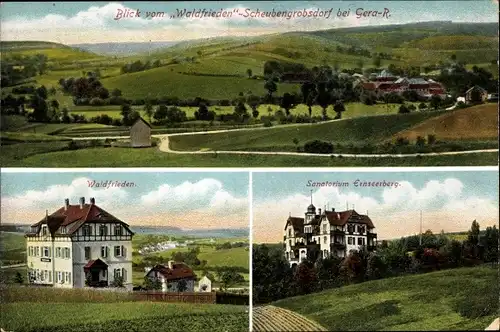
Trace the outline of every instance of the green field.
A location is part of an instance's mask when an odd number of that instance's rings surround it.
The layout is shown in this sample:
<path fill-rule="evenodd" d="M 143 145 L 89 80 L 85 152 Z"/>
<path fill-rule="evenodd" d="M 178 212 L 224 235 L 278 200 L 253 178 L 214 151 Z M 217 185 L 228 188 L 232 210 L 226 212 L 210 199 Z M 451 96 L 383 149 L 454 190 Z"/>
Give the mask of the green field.
<path fill-rule="evenodd" d="M 440 112 L 419 112 L 407 114 L 395 114 L 357 118 L 318 124 L 269 128 L 260 130 L 229 132 L 213 134 L 188 135 L 170 137 L 170 147 L 174 150 L 184 150 L 195 151 L 203 149 L 222 150 L 291 151 L 297 150 L 293 140 L 297 139 L 300 145 L 315 139 L 329 141 L 335 143 L 349 143 L 356 144 L 369 142 L 373 144 L 384 141 L 400 131 L 428 119 L 444 113 Z"/>
<path fill-rule="evenodd" d="M 95 292 L 95 296 L 81 290 L 64 290 L 62 294 L 59 289 L 35 289 L 14 287 L 1 290 L 4 295 L 1 305 L 2 314 L 0 318 L 0 324 L 4 329 L 24 332 L 61 331 L 104 331 L 108 332 L 129 331 L 164 330 L 167 325 L 169 330 L 182 331 L 204 331 L 208 328 L 213 331 L 248 331 L 249 320 L 247 307 L 241 306 L 205 304 L 169 303 L 130 301 L 128 293 Z M 55 294 L 59 294 L 55 303 L 53 298 Z"/>
<path fill-rule="evenodd" d="M 24 236 L 24 234 L 20 233 L 0 232 L 0 265 L 9 265 L 22 263 L 26 261 L 26 242 Z"/>
<path fill-rule="evenodd" d="M 484 330 L 498 315 L 499 280 L 497 267 L 483 266 L 482 267 L 464 268 L 366 282 L 303 296 L 288 298 L 271 304 L 294 311 L 320 324 L 331 331 L 343 331 L 356 330 L 363 331 L 392 330 L 396 331 L 419 330 Z"/>
<path fill-rule="evenodd" d="M 143 149 L 111 148 L 92 148 L 73 151 L 61 151 L 49 152 L 45 146 L 38 146 L 31 151 L 32 155 L 26 156 L 24 152 L 10 151 L 8 158 L 3 154 L 4 147 L 1 148 L 2 154 L 0 159 L 2 167 L 364 167 L 419 166 L 473 166 L 498 165 L 498 153 L 485 153 L 474 155 L 437 156 L 402 158 L 393 157 L 387 158 L 333 158 L 322 156 L 280 156 L 258 155 L 237 155 L 209 154 L 195 156 L 164 153 L 155 148 Z M 52 149 L 59 150 L 63 148 L 51 145 Z M 95 156 L 103 156 L 97 162 Z M 12 155 L 16 155 L 18 159 L 12 158 Z"/>

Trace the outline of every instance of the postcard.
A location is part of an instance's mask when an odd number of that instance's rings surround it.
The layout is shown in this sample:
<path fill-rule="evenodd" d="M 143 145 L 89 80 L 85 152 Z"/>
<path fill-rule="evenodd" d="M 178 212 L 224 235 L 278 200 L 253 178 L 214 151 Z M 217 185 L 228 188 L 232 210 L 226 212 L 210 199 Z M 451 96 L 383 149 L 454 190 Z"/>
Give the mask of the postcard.
<path fill-rule="evenodd" d="M 253 174 L 253 249 L 252 266 L 253 300 L 252 331 L 372 331 L 483 330 L 489 326 L 498 331 L 498 296 L 499 292 L 498 259 L 498 224 L 499 216 L 498 183 L 490 180 L 498 175 L 498 170 L 480 171 L 447 171 L 361 172 L 354 171 L 339 172 L 334 170 L 329 172 L 266 172 Z"/>
<path fill-rule="evenodd" d="M 498 1 L 463 1 L 309 2 L 305 1 L 219 2 L 98 2 L 2 3 L 1 43 L 2 65 L 2 87 L 1 166 L 6 167 L 198 167 L 433 166 L 477 166 L 498 165 Z"/>
<path fill-rule="evenodd" d="M 1 177 L 1 249 L 0 290 L 2 294 L 0 327 L 7 331 L 145 331 L 153 328 L 162 330 L 167 324 L 172 331 L 200 331 L 208 328 L 214 331 L 248 331 L 249 317 L 250 268 L 248 174 L 196 173 L 13 173 L 2 172 Z M 115 183 L 96 188 L 96 183 Z"/>

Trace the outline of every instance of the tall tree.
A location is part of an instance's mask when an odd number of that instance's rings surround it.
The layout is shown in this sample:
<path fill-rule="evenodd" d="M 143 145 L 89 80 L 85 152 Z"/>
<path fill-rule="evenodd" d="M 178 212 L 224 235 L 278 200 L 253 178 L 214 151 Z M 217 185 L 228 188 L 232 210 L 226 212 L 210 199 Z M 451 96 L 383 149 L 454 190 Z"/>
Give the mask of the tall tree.
<path fill-rule="evenodd" d="M 145 102 L 144 108 L 144 112 L 149 119 L 149 123 L 153 122 L 152 121 L 152 117 L 154 113 L 152 102 L 148 99 Z"/>
<path fill-rule="evenodd" d="M 277 85 L 274 79 L 268 79 L 265 84 L 264 87 L 268 92 L 269 99 L 271 100 L 273 95 L 277 90 Z"/>
<path fill-rule="evenodd" d="M 253 69 L 248 68 L 246 71 L 248 78 L 251 78 L 253 73 L 252 70 Z"/>
<path fill-rule="evenodd" d="M 294 108 L 295 106 L 295 98 L 289 93 L 284 93 L 283 97 L 282 98 L 281 105 L 280 105 L 284 110 L 285 108 L 286 115 L 289 116 L 290 114 L 290 109 Z"/>
<path fill-rule="evenodd" d="M 475 220 L 474 220 L 471 225 L 471 227 L 469 231 L 468 232 L 467 242 L 473 245 L 477 245 L 479 242 L 479 238 L 480 228 L 479 223 Z"/>

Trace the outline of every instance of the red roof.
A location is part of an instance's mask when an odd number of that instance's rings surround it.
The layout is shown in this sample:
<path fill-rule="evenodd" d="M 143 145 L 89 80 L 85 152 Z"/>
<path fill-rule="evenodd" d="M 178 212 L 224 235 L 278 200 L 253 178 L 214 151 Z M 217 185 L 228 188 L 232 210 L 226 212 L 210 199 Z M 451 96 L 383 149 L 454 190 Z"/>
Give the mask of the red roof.
<path fill-rule="evenodd" d="M 70 234 L 74 232 L 83 224 L 87 222 L 110 223 L 120 223 L 127 227 L 129 226 L 122 221 L 107 212 L 101 208 L 94 204 L 83 204 L 83 206 L 77 205 L 68 205 L 68 207 L 63 206 L 55 212 L 36 223 L 30 226 L 35 227 L 43 224 L 47 224 L 51 233 L 53 234 L 62 226 L 72 225 L 65 234 Z"/>
<path fill-rule="evenodd" d="M 363 88 L 367 90 L 375 90 L 376 88 L 376 84 L 372 82 L 363 82 L 362 85 Z"/>
<path fill-rule="evenodd" d="M 154 266 L 148 274 L 155 271 L 163 275 L 165 279 L 169 280 L 188 279 L 195 278 L 196 276 L 193 271 L 189 266 L 182 262 L 177 262 L 172 264 L 172 269 L 164 265 L 158 265 Z"/>
<path fill-rule="evenodd" d="M 375 228 L 370 218 L 366 215 L 362 215 L 358 214 L 355 210 L 349 210 L 340 212 L 329 211 L 325 212 L 327 218 L 331 225 L 343 226 L 348 222 L 356 222 L 364 224 L 371 228 Z"/>

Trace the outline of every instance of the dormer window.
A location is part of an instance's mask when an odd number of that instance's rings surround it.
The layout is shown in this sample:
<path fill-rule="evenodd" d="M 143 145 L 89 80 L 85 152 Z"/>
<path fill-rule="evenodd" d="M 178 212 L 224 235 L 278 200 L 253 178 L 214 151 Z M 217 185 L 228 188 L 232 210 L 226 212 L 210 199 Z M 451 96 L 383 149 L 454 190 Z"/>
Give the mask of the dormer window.
<path fill-rule="evenodd" d="M 292 237 L 292 229 L 290 228 L 288 232 L 288 236 L 291 237 Z"/>
<path fill-rule="evenodd" d="M 64 226 L 63 225 L 60 229 L 60 233 L 62 234 L 66 234 L 66 227 Z"/>
<path fill-rule="evenodd" d="M 47 232 L 48 234 L 47 230 L 47 226 L 43 225 L 45 226 L 42 226 L 42 236 L 47 236 Z"/>
<path fill-rule="evenodd" d="M 90 225 L 84 225 L 82 229 L 83 235 L 84 236 L 90 236 L 91 234 L 91 230 Z"/>

